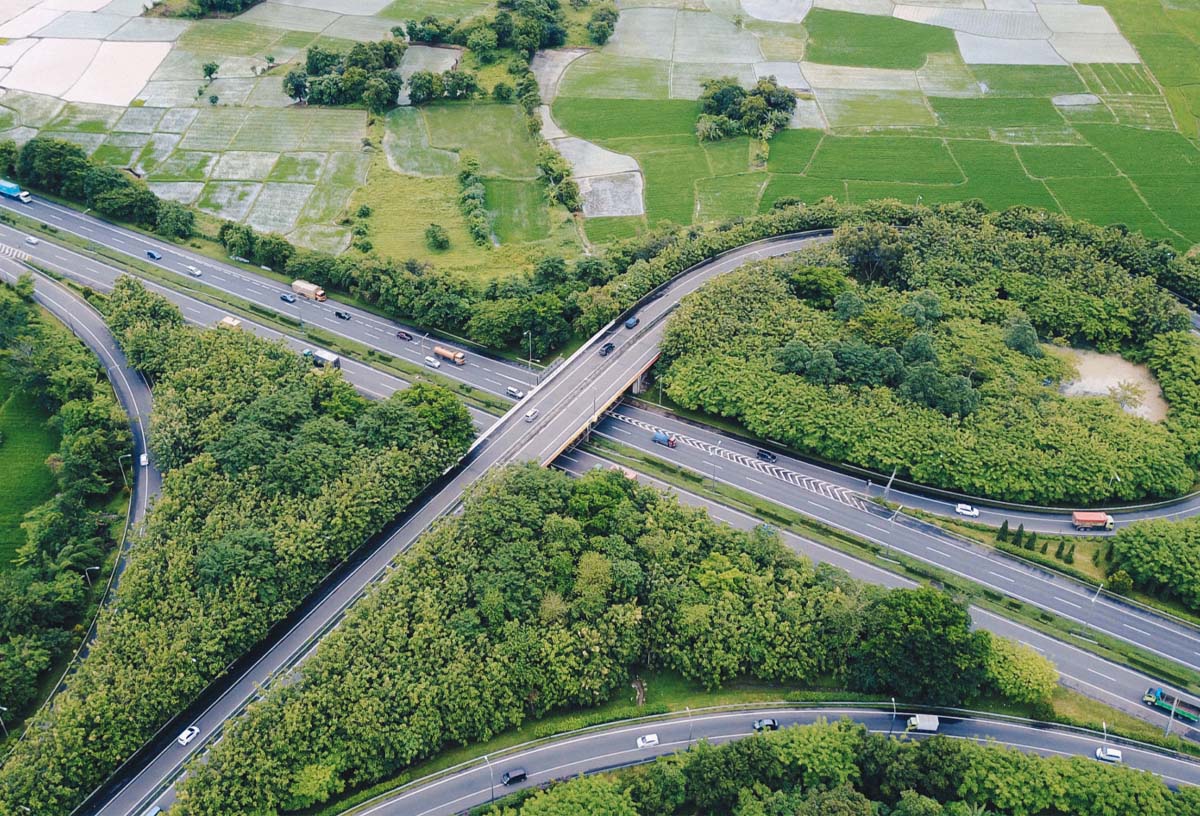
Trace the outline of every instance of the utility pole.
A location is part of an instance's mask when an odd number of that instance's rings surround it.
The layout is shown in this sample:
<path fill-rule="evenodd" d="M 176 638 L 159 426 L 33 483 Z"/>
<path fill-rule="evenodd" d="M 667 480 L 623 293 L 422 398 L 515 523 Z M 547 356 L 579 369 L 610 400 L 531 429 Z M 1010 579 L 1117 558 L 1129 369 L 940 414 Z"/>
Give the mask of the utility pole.
<path fill-rule="evenodd" d="M 1164 736 L 1169 736 L 1172 723 L 1176 715 L 1176 713 L 1179 697 L 1178 693 L 1174 693 L 1173 700 L 1170 716 L 1164 732 Z"/>
<path fill-rule="evenodd" d="M 889 737 L 893 733 L 896 716 L 896 707 L 895 698 L 891 696 L 892 713 L 891 722 L 889 726 Z"/>
<path fill-rule="evenodd" d="M 886 501 L 888 497 L 891 487 L 897 472 L 898 466 L 893 469 L 891 476 L 890 476 L 886 485 L 883 498 Z"/>
<path fill-rule="evenodd" d="M 7 740 L 9 736 L 7 729 L 3 722 L 3 718 L 0 718 L 0 727 L 3 731 L 5 739 Z M 7 712 L 8 710 L 6 707 L 0 706 L 0 712 Z"/>
<path fill-rule="evenodd" d="M 690 712 L 690 706 L 685 707 L 687 713 L 689 728 L 688 743 L 688 747 L 690 751 L 690 749 L 693 738 L 693 723 L 692 716 Z"/>
<path fill-rule="evenodd" d="M 489 756 L 485 754 L 484 756 L 489 772 L 490 801 L 493 806 L 495 801 L 494 792 L 494 774 L 492 765 Z"/>
<path fill-rule="evenodd" d="M 1095 603 L 1104 585 L 1103 582 L 1098 586 L 1096 591 L 1092 597 L 1088 615 L 1085 621 L 1085 627 L 1084 632 L 1086 633 L 1090 625 L 1090 621 L 1094 613 Z"/>

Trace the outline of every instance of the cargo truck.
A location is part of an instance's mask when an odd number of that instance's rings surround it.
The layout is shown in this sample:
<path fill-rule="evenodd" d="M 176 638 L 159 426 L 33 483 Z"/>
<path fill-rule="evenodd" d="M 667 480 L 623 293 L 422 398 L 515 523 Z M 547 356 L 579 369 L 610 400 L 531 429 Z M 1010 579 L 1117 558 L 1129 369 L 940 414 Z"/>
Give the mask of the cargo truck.
<path fill-rule="evenodd" d="M 324 302 L 327 298 L 325 291 L 320 287 L 310 282 L 302 280 L 293 280 L 291 288 L 294 293 L 315 301 Z"/>
<path fill-rule="evenodd" d="M 240 329 L 242 324 L 240 319 L 230 316 L 225 316 L 217 323 L 218 327 L 233 329 Z"/>
<path fill-rule="evenodd" d="M 1176 718 L 1195 723 L 1200 722 L 1200 707 L 1166 692 L 1161 688 L 1150 687 L 1143 697 L 1143 702 L 1150 706 L 1164 711 L 1170 714 L 1173 710 Z"/>
<path fill-rule="evenodd" d="M 1115 520 L 1111 515 L 1101 511 L 1075 511 L 1072 515 L 1072 527 L 1077 530 L 1114 530 Z"/>
<path fill-rule="evenodd" d="M 655 432 L 652 438 L 652 442 L 671 448 L 675 448 L 677 444 L 677 439 L 675 435 L 660 430 Z"/>
<path fill-rule="evenodd" d="M 465 365 L 465 356 L 462 351 L 454 350 L 435 345 L 433 348 L 434 355 L 449 361 L 459 366 Z"/>
<path fill-rule="evenodd" d="M 318 349 L 308 349 L 303 352 L 305 357 L 309 358 L 314 367 L 324 367 L 340 369 L 340 357 L 324 350 Z"/>
<path fill-rule="evenodd" d="M 24 203 L 28 203 L 32 200 L 29 193 L 21 189 L 19 185 L 10 181 L 0 179 L 0 194 L 8 198 L 19 200 Z"/>
<path fill-rule="evenodd" d="M 907 720 L 907 729 L 920 732 L 937 732 L 940 725 L 939 717 L 935 715 L 918 714 L 911 717 Z"/>

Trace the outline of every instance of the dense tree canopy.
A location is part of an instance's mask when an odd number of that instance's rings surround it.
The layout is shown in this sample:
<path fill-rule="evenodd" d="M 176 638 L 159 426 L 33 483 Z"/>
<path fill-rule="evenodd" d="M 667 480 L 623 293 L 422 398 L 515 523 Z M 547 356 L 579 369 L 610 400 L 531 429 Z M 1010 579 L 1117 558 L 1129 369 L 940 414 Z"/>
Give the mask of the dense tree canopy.
<path fill-rule="evenodd" d="M 975 816 L 981 814 L 1100 816 L 1137 813 L 1141 816 L 1190 816 L 1200 810 L 1199 789 L 1187 787 L 1173 793 L 1158 776 L 1118 766 L 1110 767 L 1084 757 L 1045 757 L 938 736 L 920 741 L 896 739 L 844 721 L 818 723 L 808 726 L 796 726 L 715 747 L 703 742 L 689 750 L 628 771 L 561 782 L 514 805 L 495 807 L 496 816 L 610 816 L 873 816 Z"/>
<path fill-rule="evenodd" d="M 641 668 L 669 669 L 712 689 L 741 676 L 795 684 L 830 676 L 852 687 L 954 704 L 982 690 L 990 639 L 971 633 L 964 606 L 933 590 L 891 591 L 857 582 L 792 555 L 766 528 L 740 533 L 610 470 L 575 478 L 527 465 L 502 471 L 474 486 L 460 514 L 434 527 L 396 564 L 388 579 L 357 605 L 307 662 L 298 681 L 280 686 L 231 727 L 205 763 L 194 768 L 181 792 L 184 813 L 278 812 L 313 806 L 349 786 L 374 781 L 447 746 L 481 740 L 558 708 L 597 705 L 621 690 Z M 924 659 L 917 660 L 898 638 L 897 630 L 929 632 Z"/>
<path fill-rule="evenodd" d="M 1130 271 L 1092 247 L 996 227 L 991 216 L 975 226 L 926 212 L 901 231 L 879 222 L 839 226 L 832 244 L 782 259 L 748 266 L 714 281 L 684 302 L 669 324 L 663 343 L 667 392 L 683 406 L 739 419 L 751 432 L 830 460 L 850 463 L 970 494 L 1034 503 L 1079 503 L 1175 496 L 1189 489 L 1195 477 L 1200 426 L 1200 344 L 1186 332 L 1187 316 L 1151 277 Z M 1126 414 L 1114 399 L 1063 397 L 1057 389 L 1073 375 L 1068 360 L 1038 344 L 1039 336 L 1059 342 L 1094 347 L 1145 362 L 1159 378 L 1172 410 L 1163 424 Z"/>
<path fill-rule="evenodd" d="M 42 814 L 67 812 L 165 721 L 184 707 L 218 673 L 262 638 L 268 627 L 291 611 L 330 569 L 387 524 L 431 479 L 459 458 L 474 434 L 466 411 L 452 395 L 436 386 L 416 385 L 376 404 L 364 400 L 333 370 L 316 370 L 288 348 L 237 330 L 186 328 L 174 307 L 130 278 L 121 278 L 109 302 L 110 323 L 131 360 L 154 382 L 155 398 L 151 443 L 165 476 L 162 492 L 129 556 L 116 602 L 101 615 L 97 642 L 69 685 L 0 770 L 0 813 L 17 801 Z"/>
<path fill-rule="evenodd" d="M 27 713 L 38 702 L 39 680 L 64 653 L 74 646 L 86 599 L 84 571 L 103 562 L 123 519 L 106 513 L 105 502 L 122 482 L 118 458 L 130 449 L 131 435 L 127 418 L 119 407 L 95 357 L 62 326 L 40 315 L 32 300 L 32 281 L 26 277 L 13 287 L 0 285 L 0 376 L 34 397 L 51 413 L 50 422 L 60 434 L 60 447 L 47 463 L 54 473 L 58 492 L 45 503 L 32 509 L 24 519 L 25 542 L 18 550 L 13 567 L 0 570 L 0 701 L 8 710 L 6 718 L 10 724 Z"/>

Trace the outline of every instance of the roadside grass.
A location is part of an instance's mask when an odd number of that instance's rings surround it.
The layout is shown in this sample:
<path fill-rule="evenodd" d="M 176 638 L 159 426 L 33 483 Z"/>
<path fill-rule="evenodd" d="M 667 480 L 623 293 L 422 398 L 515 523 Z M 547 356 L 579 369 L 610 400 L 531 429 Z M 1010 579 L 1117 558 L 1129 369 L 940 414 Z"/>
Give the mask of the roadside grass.
<path fill-rule="evenodd" d="M 809 38 L 806 53 L 807 61 L 827 64 L 916 70 L 924 64 L 929 53 L 957 52 L 954 32 L 948 29 L 891 18 L 814 8 L 804 19 Z"/>
<path fill-rule="evenodd" d="M 58 449 L 59 436 L 48 424 L 49 414 L 39 406 L 29 393 L 20 389 L 16 381 L 0 377 L 0 473 L 4 474 L 3 485 L 0 489 L 0 571 L 10 566 L 18 548 L 25 543 L 26 536 L 20 525 L 28 511 L 50 499 L 57 490 L 53 475 L 45 464 L 47 458 Z"/>
<path fill-rule="evenodd" d="M 429 141 L 435 147 L 472 153 L 479 161 L 482 175 L 521 179 L 535 178 L 538 173 L 536 168 L 537 148 L 527 129 L 522 109 L 518 106 L 486 103 L 459 103 L 451 102 L 425 106 L 422 110 L 429 132 Z"/>

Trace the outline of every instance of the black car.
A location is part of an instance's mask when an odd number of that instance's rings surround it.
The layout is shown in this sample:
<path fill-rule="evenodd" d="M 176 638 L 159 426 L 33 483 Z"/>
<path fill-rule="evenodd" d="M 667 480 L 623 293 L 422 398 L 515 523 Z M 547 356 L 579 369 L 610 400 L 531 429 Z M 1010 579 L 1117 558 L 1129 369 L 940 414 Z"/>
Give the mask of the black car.
<path fill-rule="evenodd" d="M 526 780 L 527 776 L 526 770 L 522 768 L 518 768 L 503 772 L 500 778 L 501 783 L 506 786 L 517 784 Z"/>
<path fill-rule="evenodd" d="M 613 342 L 608 342 L 603 345 L 599 351 L 599 355 L 603 357 L 608 355 L 616 348 Z"/>
<path fill-rule="evenodd" d="M 753 721 L 753 727 L 756 732 L 769 731 L 776 731 L 780 728 L 778 721 L 773 718 L 764 718 Z"/>
<path fill-rule="evenodd" d="M 764 461 L 771 463 L 775 463 L 778 459 L 777 455 L 769 451 L 762 449 L 758 449 L 756 455 L 758 459 Z"/>
<path fill-rule="evenodd" d="M 403 340 L 408 341 L 413 341 L 413 335 L 407 331 L 401 330 L 396 331 L 396 337 Z"/>
<path fill-rule="evenodd" d="M 152 260 L 158 261 L 162 259 L 162 255 L 156 251 L 152 250 L 146 250 L 146 256 Z"/>
<path fill-rule="evenodd" d="M 296 302 L 296 295 L 289 293 L 285 293 L 280 295 L 280 300 L 287 303 L 291 304 Z"/>
<path fill-rule="evenodd" d="M 335 316 L 339 319 L 346 320 L 350 320 L 352 316 L 348 313 L 340 310 L 335 312 Z"/>

